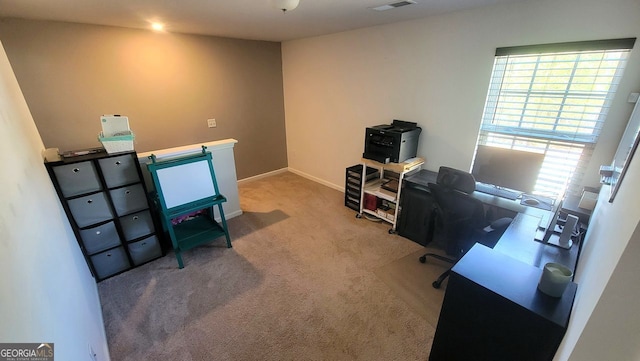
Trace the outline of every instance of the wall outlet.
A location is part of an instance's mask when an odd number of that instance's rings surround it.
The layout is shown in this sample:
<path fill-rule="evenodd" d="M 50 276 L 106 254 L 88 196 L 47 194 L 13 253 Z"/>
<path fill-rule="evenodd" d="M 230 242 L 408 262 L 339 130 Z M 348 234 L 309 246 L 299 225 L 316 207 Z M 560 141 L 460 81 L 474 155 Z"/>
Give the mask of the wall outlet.
<path fill-rule="evenodd" d="M 217 126 L 216 121 L 215 119 L 208 119 L 207 122 L 209 128 L 213 128 Z"/>

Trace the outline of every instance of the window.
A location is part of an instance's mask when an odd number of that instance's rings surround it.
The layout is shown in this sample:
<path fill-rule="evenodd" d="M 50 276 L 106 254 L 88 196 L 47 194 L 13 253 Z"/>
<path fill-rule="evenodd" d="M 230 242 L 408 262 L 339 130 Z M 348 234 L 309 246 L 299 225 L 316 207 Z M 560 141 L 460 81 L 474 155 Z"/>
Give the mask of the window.
<path fill-rule="evenodd" d="M 633 39 L 622 39 L 502 48 L 497 49 L 479 136 L 478 144 L 545 153 L 545 160 L 537 180 L 534 193 L 553 197 L 564 192 L 576 193 L 581 183 L 584 171 L 590 159 L 624 69 L 628 55 L 635 42 Z"/>

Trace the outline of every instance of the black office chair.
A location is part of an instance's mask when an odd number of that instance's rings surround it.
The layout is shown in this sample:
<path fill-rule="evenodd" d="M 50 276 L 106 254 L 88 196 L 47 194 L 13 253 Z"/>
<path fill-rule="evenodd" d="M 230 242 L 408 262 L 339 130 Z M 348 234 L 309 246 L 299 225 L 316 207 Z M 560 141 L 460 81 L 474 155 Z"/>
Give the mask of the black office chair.
<path fill-rule="evenodd" d="M 483 203 L 470 195 L 475 191 L 475 179 L 470 173 L 447 167 L 440 167 L 436 183 L 427 184 L 435 201 L 434 215 L 435 219 L 435 227 L 431 227 L 431 241 L 436 235 L 444 240 L 444 247 L 448 257 L 443 256 L 433 253 L 427 253 L 419 258 L 420 263 L 425 263 L 428 256 L 453 264 L 454 264 L 477 242 L 493 248 L 512 220 L 511 218 L 502 218 L 493 222 L 487 221 Z M 431 284 L 435 288 L 439 288 L 450 272 L 450 267 Z"/>

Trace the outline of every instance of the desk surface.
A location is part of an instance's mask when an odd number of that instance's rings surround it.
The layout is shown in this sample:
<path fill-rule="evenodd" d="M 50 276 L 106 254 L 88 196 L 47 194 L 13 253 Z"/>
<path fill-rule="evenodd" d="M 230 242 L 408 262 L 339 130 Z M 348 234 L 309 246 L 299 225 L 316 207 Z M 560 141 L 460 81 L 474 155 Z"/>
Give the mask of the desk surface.
<path fill-rule="evenodd" d="M 511 200 L 475 191 L 472 196 L 480 200 L 486 205 L 505 209 L 515 213 L 514 219 L 493 249 L 525 263 L 541 268 L 549 261 L 562 264 L 575 271 L 578 255 L 579 244 L 576 242 L 571 249 L 567 250 L 539 242 L 534 240 L 538 226 L 543 220 L 543 224 L 548 223 L 549 218 L 553 216 L 553 212 L 520 204 L 520 200 Z M 422 170 L 404 180 L 422 187 L 427 187 L 429 183 L 435 183 L 437 178 L 437 172 Z"/>
<path fill-rule="evenodd" d="M 566 327 L 577 287 L 573 281 L 560 299 L 549 297 L 538 290 L 537 285 L 542 273 L 541 269 L 533 267 L 529 264 L 507 256 L 480 244 L 476 244 L 471 249 L 452 269 L 452 271 L 529 310 L 562 327 Z"/>
<path fill-rule="evenodd" d="M 493 249 L 525 263 L 541 268 L 548 262 L 553 262 L 562 264 L 575 271 L 578 255 L 579 247 L 579 243 L 575 242 L 571 248 L 567 250 L 550 245 L 535 241 L 534 239 L 539 222 L 539 218 L 525 214 L 519 212 Z"/>
<path fill-rule="evenodd" d="M 485 205 L 499 208 L 510 211 L 514 213 L 521 213 L 536 217 L 543 220 L 547 223 L 553 215 L 553 211 L 549 211 L 534 207 L 521 204 L 519 200 L 512 200 L 481 192 L 475 191 L 472 195 L 473 197 L 482 201 Z M 428 187 L 428 183 L 436 183 L 437 177 L 437 172 L 426 170 L 420 170 L 420 171 L 406 178 L 405 181 L 426 189 Z"/>

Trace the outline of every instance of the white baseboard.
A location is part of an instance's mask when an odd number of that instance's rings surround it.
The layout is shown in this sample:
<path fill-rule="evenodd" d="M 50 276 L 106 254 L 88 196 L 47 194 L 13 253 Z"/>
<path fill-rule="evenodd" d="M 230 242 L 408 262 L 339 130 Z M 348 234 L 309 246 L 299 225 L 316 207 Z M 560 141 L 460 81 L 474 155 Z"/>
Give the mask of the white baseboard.
<path fill-rule="evenodd" d="M 250 177 L 241 179 L 237 181 L 238 183 L 239 184 L 256 180 L 274 175 L 286 172 L 289 170 L 287 168 L 283 168 L 277 170 L 265 173 Z"/>
<path fill-rule="evenodd" d="M 344 192 L 344 186 L 339 186 L 324 180 L 308 174 L 290 167 L 289 166 L 288 170 L 293 173 L 308 179 L 324 185 L 337 190 L 341 192 Z"/>
<path fill-rule="evenodd" d="M 341 192 L 345 192 L 344 186 L 339 186 L 319 178 L 293 168 L 289 167 L 269 172 L 246 178 L 238 180 L 238 184 L 249 182 L 286 172 L 290 172 L 305 178 L 337 190 Z"/>
<path fill-rule="evenodd" d="M 231 214 L 226 214 L 225 212 L 225 219 L 230 219 L 239 216 L 243 214 L 243 212 L 242 210 L 238 210 L 233 212 L 229 213 Z"/>
<path fill-rule="evenodd" d="M 236 211 L 229 213 L 230 214 L 225 213 L 225 220 L 228 220 L 241 215 L 243 214 L 243 211 L 241 210 L 236 210 Z M 217 216 L 213 218 L 217 221 L 215 222 L 221 222 L 221 218 L 218 216 Z"/>

